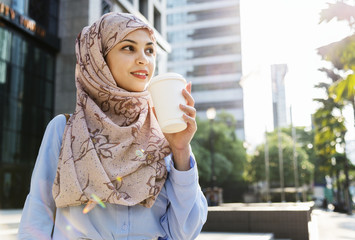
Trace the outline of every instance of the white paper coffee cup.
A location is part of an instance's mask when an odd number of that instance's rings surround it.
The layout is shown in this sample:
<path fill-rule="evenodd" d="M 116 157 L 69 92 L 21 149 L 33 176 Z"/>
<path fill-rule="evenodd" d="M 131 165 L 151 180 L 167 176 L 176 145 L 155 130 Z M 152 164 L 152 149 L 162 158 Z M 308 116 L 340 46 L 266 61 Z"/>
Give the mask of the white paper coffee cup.
<path fill-rule="evenodd" d="M 148 91 L 150 92 L 157 117 L 158 122 L 162 131 L 165 133 L 173 133 L 183 131 L 187 126 L 186 122 L 184 121 L 182 117 L 184 113 L 179 107 L 179 104 L 186 104 L 185 99 L 182 94 L 182 89 L 184 89 L 186 85 L 186 81 L 181 75 L 176 73 L 168 72 L 169 73 L 160 74 L 152 78 L 148 87 Z"/>

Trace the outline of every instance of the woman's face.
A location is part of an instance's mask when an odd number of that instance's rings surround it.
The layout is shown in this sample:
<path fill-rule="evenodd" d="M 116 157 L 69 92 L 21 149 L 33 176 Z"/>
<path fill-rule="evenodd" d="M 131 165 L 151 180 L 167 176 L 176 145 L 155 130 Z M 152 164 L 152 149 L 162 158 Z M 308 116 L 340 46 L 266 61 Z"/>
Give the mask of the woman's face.
<path fill-rule="evenodd" d="M 105 59 L 110 70 L 118 86 L 119 87 L 132 92 L 139 92 L 144 90 L 146 85 L 154 74 L 156 54 L 156 47 L 151 38 L 147 29 L 138 29 L 130 33 L 110 50 Z"/>

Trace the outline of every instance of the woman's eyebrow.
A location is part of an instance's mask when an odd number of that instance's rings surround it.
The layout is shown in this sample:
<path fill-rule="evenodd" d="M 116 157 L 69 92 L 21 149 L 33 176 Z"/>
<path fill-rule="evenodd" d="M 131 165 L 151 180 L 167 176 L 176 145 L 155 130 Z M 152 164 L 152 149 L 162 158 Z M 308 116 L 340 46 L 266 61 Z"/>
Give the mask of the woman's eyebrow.
<path fill-rule="evenodd" d="M 138 44 L 136 41 L 128 39 L 125 39 L 119 42 L 121 43 L 126 41 L 134 44 Z M 152 42 L 147 42 L 146 45 L 154 45 L 154 43 Z"/>
<path fill-rule="evenodd" d="M 122 39 L 124 40 L 120 41 L 120 43 L 125 42 L 125 41 L 130 42 L 134 44 L 136 44 L 138 43 L 134 41 L 129 39 Z"/>

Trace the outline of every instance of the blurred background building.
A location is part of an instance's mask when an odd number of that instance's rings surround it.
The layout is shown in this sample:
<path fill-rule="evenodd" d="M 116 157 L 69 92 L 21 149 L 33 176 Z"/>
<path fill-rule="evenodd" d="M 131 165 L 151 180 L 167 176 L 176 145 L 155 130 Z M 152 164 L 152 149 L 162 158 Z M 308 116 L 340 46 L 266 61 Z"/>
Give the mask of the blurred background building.
<path fill-rule="evenodd" d="M 238 0 L 183 0 L 179 1 L 171 0 L 167 0 L 167 32 L 168 42 L 171 43 L 172 51 L 169 55 L 168 64 L 168 70 L 179 73 L 185 76 L 187 80 L 192 82 L 192 89 L 196 104 L 197 114 L 202 118 L 206 118 L 206 110 L 212 107 L 216 108 L 217 112 L 222 109 L 232 114 L 237 121 L 236 132 L 239 139 L 243 141 L 245 139 L 244 128 L 243 91 L 239 83 L 242 75 L 240 29 L 240 6 Z"/>
<path fill-rule="evenodd" d="M 26 0 L 0 1 L 0 110 L 1 114 L 0 123 L 0 208 L 21 208 L 28 191 L 32 169 L 43 134 L 45 127 L 53 116 L 54 108 L 55 82 L 55 70 L 56 56 L 60 50 L 60 42 L 58 34 L 59 0 L 44 0 L 40 1 Z"/>
<path fill-rule="evenodd" d="M 91 24 L 103 14 L 112 11 L 133 13 L 152 26 L 155 30 L 158 44 L 157 73 L 166 71 L 167 54 L 171 49 L 169 44 L 166 40 L 166 17 L 165 13 L 166 5 L 165 0 L 123 0 L 117 1 L 99 0 L 0 0 L 0 142 L 0 209 L 13 208 L 22 208 L 26 197 L 29 191 L 31 175 L 46 125 L 55 115 L 63 113 L 72 113 L 75 107 L 76 93 L 75 82 L 75 39 L 84 26 Z"/>
<path fill-rule="evenodd" d="M 286 127 L 288 126 L 287 119 L 286 96 L 285 83 L 285 76 L 287 72 L 287 65 L 285 64 L 273 64 L 275 65 L 271 65 L 271 71 L 272 91 L 273 113 L 274 125 L 274 129 L 278 128 L 279 127 Z"/>

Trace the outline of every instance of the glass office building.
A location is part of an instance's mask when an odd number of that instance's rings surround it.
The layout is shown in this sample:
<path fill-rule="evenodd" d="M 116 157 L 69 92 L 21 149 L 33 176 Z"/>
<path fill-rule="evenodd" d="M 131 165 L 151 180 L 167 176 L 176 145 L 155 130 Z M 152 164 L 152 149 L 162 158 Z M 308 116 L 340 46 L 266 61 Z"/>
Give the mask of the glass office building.
<path fill-rule="evenodd" d="M 233 0 L 183 0 L 179 1 L 167 0 L 167 36 L 172 48 L 168 61 L 168 70 L 179 73 L 185 76 L 187 80 L 192 82 L 192 93 L 195 99 L 196 103 L 197 114 L 202 118 L 206 118 L 206 110 L 211 107 L 231 113 L 237 121 L 236 134 L 240 140 L 245 140 L 244 127 L 243 91 L 239 83 L 242 75 L 240 29 L 240 16 L 239 1 Z"/>
<path fill-rule="evenodd" d="M 0 125 L 0 209 L 11 208 L 21 208 L 28 193 L 31 174 L 45 128 L 48 123 L 53 116 L 54 96 L 55 57 L 59 49 L 59 41 L 56 35 L 58 14 L 58 0 L 9 0 L 0 2 Z"/>

